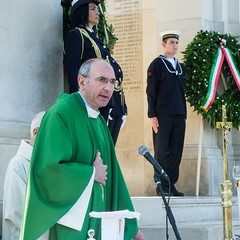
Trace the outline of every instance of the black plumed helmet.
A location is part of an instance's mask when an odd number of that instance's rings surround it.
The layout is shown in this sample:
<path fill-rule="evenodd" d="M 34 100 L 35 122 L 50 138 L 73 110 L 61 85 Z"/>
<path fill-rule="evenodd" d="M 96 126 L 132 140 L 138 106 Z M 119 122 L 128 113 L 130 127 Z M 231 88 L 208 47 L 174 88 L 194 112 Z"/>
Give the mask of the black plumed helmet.
<path fill-rule="evenodd" d="M 72 3 L 72 12 L 73 12 L 82 5 L 90 3 L 94 3 L 98 5 L 100 2 L 97 0 L 79 0 L 77 1 L 73 0 Z"/>

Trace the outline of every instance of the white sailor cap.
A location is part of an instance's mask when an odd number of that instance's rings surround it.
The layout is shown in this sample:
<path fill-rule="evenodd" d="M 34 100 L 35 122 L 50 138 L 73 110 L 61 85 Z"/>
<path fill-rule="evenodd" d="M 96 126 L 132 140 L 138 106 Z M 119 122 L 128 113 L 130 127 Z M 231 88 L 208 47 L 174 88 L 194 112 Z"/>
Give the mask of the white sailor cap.
<path fill-rule="evenodd" d="M 179 39 L 180 35 L 181 37 L 181 32 L 176 30 L 167 30 L 169 31 L 164 31 L 160 33 L 160 37 L 162 37 L 162 41 L 163 41 L 169 38 L 174 38 Z"/>

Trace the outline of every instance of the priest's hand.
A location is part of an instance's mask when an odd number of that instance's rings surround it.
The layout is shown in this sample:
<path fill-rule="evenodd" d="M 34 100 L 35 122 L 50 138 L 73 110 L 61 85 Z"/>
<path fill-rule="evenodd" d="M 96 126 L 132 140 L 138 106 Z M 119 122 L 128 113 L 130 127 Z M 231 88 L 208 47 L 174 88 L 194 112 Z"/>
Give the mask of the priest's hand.
<path fill-rule="evenodd" d="M 140 231 L 138 231 L 138 232 L 134 238 L 131 240 L 148 240 L 148 238 Z"/>
<path fill-rule="evenodd" d="M 106 185 L 107 175 L 107 165 L 104 165 L 102 162 L 101 156 L 100 152 L 97 152 L 95 160 L 93 163 L 93 165 L 95 168 L 95 178 L 94 180 L 99 183 L 103 185 Z"/>

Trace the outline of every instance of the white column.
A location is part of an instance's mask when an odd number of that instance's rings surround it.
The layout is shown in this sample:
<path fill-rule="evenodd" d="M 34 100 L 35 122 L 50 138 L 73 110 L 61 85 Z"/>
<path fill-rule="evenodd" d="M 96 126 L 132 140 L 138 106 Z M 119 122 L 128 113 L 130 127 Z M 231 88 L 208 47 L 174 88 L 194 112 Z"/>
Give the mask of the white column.
<path fill-rule="evenodd" d="M 16 152 L 21 138 L 29 138 L 29 126 L 34 114 L 40 111 L 45 110 L 54 102 L 58 94 L 63 88 L 62 51 L 62 9 L 58 0 L 44 1 L 37 1 L 25 0 L 21 1 L 15 0 L 10 1 L 0 1 L 0 37 L 1 41 L 0 54 L 1 58 L 0 63 L 0 159 L 0 217 L 2 211 L 1 204 L 3 193 L 3 185 L 6 168 L 10 159 Z M 0 225 L 0 236 L 1 234 L 1 223 Z"/>

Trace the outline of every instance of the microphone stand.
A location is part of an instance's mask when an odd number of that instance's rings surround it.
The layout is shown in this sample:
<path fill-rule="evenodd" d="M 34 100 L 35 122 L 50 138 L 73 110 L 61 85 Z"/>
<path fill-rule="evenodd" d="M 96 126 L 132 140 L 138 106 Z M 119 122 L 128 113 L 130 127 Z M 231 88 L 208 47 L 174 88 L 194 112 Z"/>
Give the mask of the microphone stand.
<path fill-rule="evenodd" d="M 178 231 L 175 220 L 170 207 L 166 200 L 166 198 L 161 185 L 161 180 L 159 179 L 155 179 L 155 183 L 157 184 L 157 187 L 159 191 L 161 194 L 163 201 L 164 202 L 167 215 L 168 218 L 170 223 L 171 224 L 177 240 L 181 240 L 181 238 Z"/>

